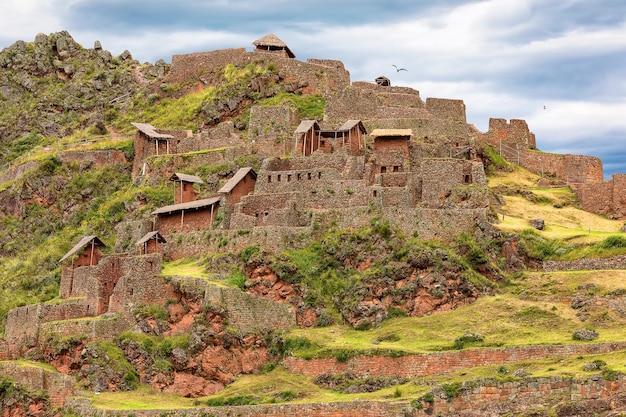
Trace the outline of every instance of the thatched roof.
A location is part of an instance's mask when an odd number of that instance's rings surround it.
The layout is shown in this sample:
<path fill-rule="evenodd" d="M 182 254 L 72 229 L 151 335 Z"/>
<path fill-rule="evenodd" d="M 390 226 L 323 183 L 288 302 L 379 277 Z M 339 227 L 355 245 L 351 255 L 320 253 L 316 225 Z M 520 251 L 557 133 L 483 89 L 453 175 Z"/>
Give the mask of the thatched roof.
<path fill-rule="evenodd" d="M 232 191 L 234 187 L 250 173 L 251 173 L 255 179 L 257 176 L 256 172 L 254 171 L 252 167 L 247 167 L 243 168 L 240 168 L 230 180 L 222 187 L 218 191 L 218 193 L 226 194 Z"/>
<path fill-rule="evenodd" d="M 200 177 L 193 175 L 186 174 L 180 173 L 175 173 L 170 177 L 170 181 L 180 181 L 185 182 L 202 184 L 204 183 Z"/>
<path fill-rule="evenodd" d="M 64 260 L 77 253 L 84 247 L 93 242 L 93 245 L 96 246 L 105 247 L 104 243 L 100 239 L 94 235 L 90 236 L 86 236 L 81 239 L 74 247 L 61 258 L 59 262 L 63 262 Z"/>
<path fill-rule="evenodd" d="M 375 137 L 412 137 L 412 129 L 374 129 L 370 134 L 370 136 Z"/>
<path fill-rule="evenodd" d="M 174 136 L 167 134 L 163 134 L 156 131 L 156 128 L 149 124 L 145 123 L 140 123 L 130 122 L 133 126 L 146 135 L 151 138 L 158 139 L 173 139 Z"/>
<path fill-rule="evenodd" d="M 166 243 L 166 241 L 162 235 L 157 231 L 151 231 L 153 232 L 149 232 L 145 235 L 138 241 L 137 241 L 136 245 L 141 245 L 148 241 L 152 239 L 154 239 L 158 242 L 162 243 Z"/>
<path fill-rule="evenodd" d="M 274 34 L 270 33 L 254 41 L 253 44 L 258 48 L 262 49 L 267 46 L 268 50 L 275 49 L 280 49 L 285 50 L 290 58 L 295 58 L 295 54 L 291 51 L 285 43 Z"/>
<path fill-rule="evenodd" d="M 298 134 L 302 134 L 307 132 L 311 130 L 312 127 L 316 130 L 320 130 L 319 125 L 317 121 L 315 120 L 302 120 L 294 133 Z"/>
<path fill-rule="evenodd" d="M 348 131 L 352 129 L 353 127 L 358 126 L 361 131 L 365 134 L 367 133 L 366 129 L 363 124 L 361 120 L 348 120 L 337 130 L 340 131 Z"/>
<path fill-rule="evenodd" d="M 219 202 L 221 197 L 218 196 L 206 199 L 197 200 L 189 202 L 165 206 L 158 209 L 152 212 L 152 214 L 169 214 L 175 212 L 187 210 L 198 209 L 210 206 L 215 204 Z"/>

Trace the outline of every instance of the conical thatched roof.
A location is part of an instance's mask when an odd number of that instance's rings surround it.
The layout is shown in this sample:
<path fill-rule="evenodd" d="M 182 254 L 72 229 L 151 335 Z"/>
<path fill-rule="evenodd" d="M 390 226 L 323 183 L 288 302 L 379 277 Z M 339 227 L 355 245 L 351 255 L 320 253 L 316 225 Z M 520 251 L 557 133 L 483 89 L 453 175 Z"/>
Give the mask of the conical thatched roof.
<path fill-rule="evenodd" d="M 253 43 L 258 49 L 277 50 L 285 50 L 287 54 L 290 58 L 295 58 L 295 55 L 284 42 L 275 35 L 270 33 L 254 41 Z"/>

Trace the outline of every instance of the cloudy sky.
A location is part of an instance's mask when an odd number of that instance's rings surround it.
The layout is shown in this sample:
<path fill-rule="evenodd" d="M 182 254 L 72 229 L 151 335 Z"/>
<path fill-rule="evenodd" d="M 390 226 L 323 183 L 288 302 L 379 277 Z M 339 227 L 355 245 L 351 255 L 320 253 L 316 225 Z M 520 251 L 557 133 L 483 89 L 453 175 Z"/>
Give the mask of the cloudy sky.
<path fill-rule="evenodd" d="M 92 47 L 96 39 L 115 56 L 127 50 L 140 62 L 170 61 L 172 54 L 206 51 L 232 47 L 252 48 L 252 41 L 271 32 L 287 43 L 298 59 L 324 58 L 341 60 L 350 72 L 352 81 L 372 81 L 379 75 L 387 75 L 394 85 L 411 87 L 419 91 L 422 98 L 433 97 L 461 99 L 466 103 L 468 121 L 482 131 L 487 131 L 489 118 L 525 119 L 537 137 L 538 148 L 544 151 L 598 156 L 603 160 L 606 179 L 613 173 L 626 173 L 626 0 L 244 0 L 2 0 L 0 7 L 0 50 L 18 40 L 33 41 L 38 32 L 49 33 L 66 30 L 84 47 Z M 392 64 L 408 70 L 397 73 Z"/>

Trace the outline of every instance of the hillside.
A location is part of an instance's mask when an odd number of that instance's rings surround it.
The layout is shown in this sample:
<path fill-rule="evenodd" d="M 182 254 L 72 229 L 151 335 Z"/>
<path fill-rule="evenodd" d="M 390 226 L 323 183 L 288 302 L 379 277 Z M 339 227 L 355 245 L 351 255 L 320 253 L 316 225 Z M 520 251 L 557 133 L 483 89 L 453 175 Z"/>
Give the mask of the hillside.
<path fill-rule="evenodd" d="M 590 189 L 615 187 L 598 179 L 596 160 L 590 157 L 540 154 L 525 122 L 492 120 L 490 132 L 479 132 L 466 122 L 462 100 L 421 98 L 415 89 L 351 82 L 342 62 L 319 59 L 298 62 L 278 51 L 225 50 L 174 56 L 171 64 L 139 64 L 126 52 L 115 59 L 97 44 L 86 50 L 64 32 L 18 43 L 0 52 L 0 265 L 0 408 L 14 415 L 65 416 L 103 414 L 147 416 L 305 415 L 322 416 L 522 415 L 531 416 L 620 415 L 626 411 L 624 367 L 626 243 L 618 198 L 595 213 L 586 211 Z M 500 156 L 493 139 L 505 140 L 512 146 Z M 284 44 L 268 35 L 259 43 Z"/>

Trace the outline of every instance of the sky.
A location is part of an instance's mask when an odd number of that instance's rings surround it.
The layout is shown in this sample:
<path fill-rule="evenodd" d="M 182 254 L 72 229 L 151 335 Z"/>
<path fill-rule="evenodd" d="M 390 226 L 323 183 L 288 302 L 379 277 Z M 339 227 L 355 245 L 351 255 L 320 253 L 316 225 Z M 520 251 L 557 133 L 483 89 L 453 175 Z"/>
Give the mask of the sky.
<path fill-rule="evenodd" d="M 300 61 L 310 58 L 335 59 L 343 62 L 353 81 L 372 81 L 381 74 L 390 78 L 392 85 L 410 87 L 419 91 L 422 99 L 430 97 L 464 100 L 468 121 L 485 133 L 490 118 L 524 119 L 536 136 L 538 148 L 542 151 L 596 156 L 602 159 L 606 180 L 614 173 L 626 173 L 626 0 L 184 0 L 2 0 L 0 7 L 0 50 L 19 40 L 32 42 L 38 33 L 50 34 L 66 29 L 84 48 L 92 48 L 96 39 L 115 56 L 127 50 L 140 62 L 171 61 L 171 55 L 236 47 L 253 50 L 252 41 L 272 32 L 286 43 Z M 407 69 L 398 73 L 392 65 Z"/>

